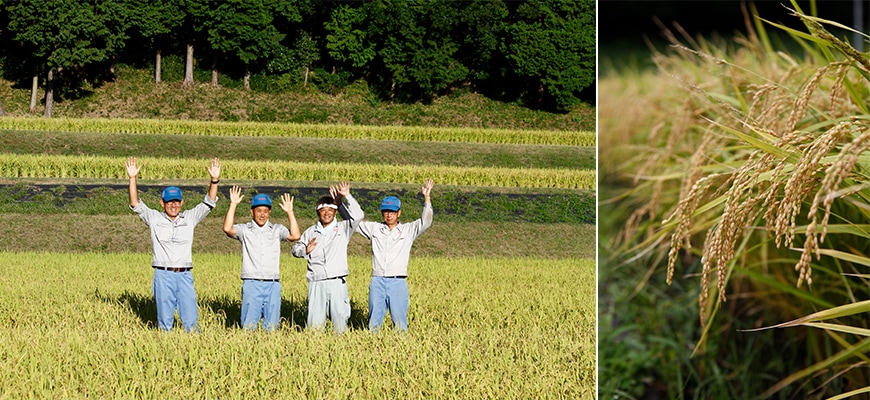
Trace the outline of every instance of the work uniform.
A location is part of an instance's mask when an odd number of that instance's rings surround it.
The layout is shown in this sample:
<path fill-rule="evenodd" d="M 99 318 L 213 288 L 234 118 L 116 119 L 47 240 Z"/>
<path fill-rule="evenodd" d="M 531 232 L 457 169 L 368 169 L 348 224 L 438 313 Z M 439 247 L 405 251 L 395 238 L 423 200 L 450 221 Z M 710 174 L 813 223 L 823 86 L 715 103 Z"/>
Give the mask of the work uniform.
<path fill-rule="evenodd" d="M 131 207 L 149 227 L 152 244 L 152 266 L 154 270 L 152 288 L 157 308 L 158 328 L 167 331 L 172 330 L 176 308 L 184 328 L 189 332 L 197 329 L 198 315 L 192 270 L 192 246 L 194 235 L 194 229 L 198 223 L 208 215 L 215 206 L 215 201 L 206 195 L 203 201 L 193 208 L 179 213 L 175 220 L 171 220 L 164 212 L 149 208 L 144 202 L 139 201 L 137 207 Z"/>
<path fill-rule="evenodd" d="M 414 241 L 418 237 L 432 225 L 434 213 L 431 204 L 424 204 L 421 218 L 409 223 L 400 223 L 391 230 L 384 222 L 362 221 L 356 231 L 371 241 L 372 253 L 372 276 L 369 289 L 369 328 L 377 331 L 382 324 L 388 308 L 395 327 L 401 330 L 406 330 L 408 326 L 409 292 L 406 280 L 411 249 Z"/>
<path fill-rule="evenodd" d="M 353 196 L 349 194 L 345 197 L 347 205 L 341 204 L 337 213 L 347 217 L 341 221 L 336 218 L 328 226 L 323 226 L 320 221 L 303 232 L 300 239 L 291 247 L 294 257 L 306 259 L 308 268 L 306 276 L 308 283 L 308 306 L 307 327 L 316 328 L 324 325 L 328 314 L 336 333 L 341 333 L 345 331 L 351 312 L 346 278 L 349 273 L 347 253 L 347 246 L 354 231 L 364 217 L 364 213 Z M 311 238 L 316 238 L 315 248 L 310 254 L 306 254 L 306 248 Z"/>
<path fill-rule="evenodd" d="M 246 329 L 256 329 L 261 317 L 263 318 L 263 329 L 273 331 L 277 328 L 280 318 L 281 294 L 280 273 L 279 268 L 281 251 L 280 246 L 281 242 L 289 237 L 289 229 L 281 224 L 275 224 L 268 222 L 262 227 L 252 220 L 245 224 L 237 224 L 233 226 L 237 235 L 232 238 L 240 241 L 242 245 L 242 261 L 241 278 L 243 282 L 242 288 L 241 321 L 242 327 Z"/>

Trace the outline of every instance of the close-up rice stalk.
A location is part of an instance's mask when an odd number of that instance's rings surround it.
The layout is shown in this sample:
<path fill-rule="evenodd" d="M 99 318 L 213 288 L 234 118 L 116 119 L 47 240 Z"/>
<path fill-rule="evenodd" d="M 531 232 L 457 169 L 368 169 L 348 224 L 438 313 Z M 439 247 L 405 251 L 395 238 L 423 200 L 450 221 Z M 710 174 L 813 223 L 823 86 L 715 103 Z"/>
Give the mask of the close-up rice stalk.
<path fill-rule="evenodd" d="M 728 41 L 699 38 L 664 30 L 671 47 L 653 54 L 655 71 L 625 71 L 601 79 L 599 110 L 601 147 L 601 201 L 600 290 L 602 315 L 613 315 L 600 320 L 600 397 L 634 398 L 658 391 L 665 398 L 843 398 L 870 394 L 870 245 L 870 157 L 865 154 L 870 146 L 870 57 L 833 32 L 852 31 L 842 24 L 808 15 L 792 0 L 793 15 L 806 29 L 795 29 L 763 19 L 750 5 L 746 11 L 747 33 Z M 657 321 L 633 319 L 632 307 L 664 307 L 666 301 L 694 298 L 694 327 L 685 328 L 685 302 Z M 639 348 L 659 348 L 647 358 L 616 362 L 607 357 L 633 345 L 636 340 Z M 650 374 L 643 379 L 615 381 L 631 371 Z M 621 296 L 609 283 L 626 286 L 629 296 Z M 769 29 L 788 42 L 775 40 Z"/>

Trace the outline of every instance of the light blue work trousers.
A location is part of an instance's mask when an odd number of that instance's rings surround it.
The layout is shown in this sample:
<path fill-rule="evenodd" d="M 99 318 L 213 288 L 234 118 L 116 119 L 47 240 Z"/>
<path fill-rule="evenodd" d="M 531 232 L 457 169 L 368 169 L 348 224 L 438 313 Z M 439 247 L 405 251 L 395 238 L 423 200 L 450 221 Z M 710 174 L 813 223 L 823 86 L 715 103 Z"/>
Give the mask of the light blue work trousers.
<path fill-rule="evenodd" d="M 390 278 L 374 276 L 370 280 L 369 293 L 369 328 L 373 331 L 378 331 L 382 325 L 387 311 L 389 308 L 391 318 L 396 329 L 405 331 L 408 327 L 409 293 L 406 278 Z"/>
<path fill-rule="evenodd" d="M 280 282 L 274 281 L 260 281 L 249 279 L 244 279 L 242 284 L 241 325 L 246 330 L 257 330 L 260 319 L 263 318 L 263 329 L 267 331 L 273 331 L 277 329 L 280 320 L 281 298 L 281 286 Z"/>
<path fill-rule="evenodd" d="M 333 326 L 333 330 L 337 333 L 342 333 L 346 330 L 348 321 L 351 314 L 351 307 L 345 278 L 335 278 L 317 281 L 310 281 L 308 284 L 308 310 L 306 326 L 312 329 L 321 329 L 325 324 L 327 317 L 329 317 Z"/>
<path fill-rule="evenodd" d="M 192 271 L 176 272 L 154 269 L 152 288 L 157 310 L 158 327 L 162 330 L 169 331 L 173 329 L 176 308 L 186 332 L 198 331 L 198 311 Z"/>

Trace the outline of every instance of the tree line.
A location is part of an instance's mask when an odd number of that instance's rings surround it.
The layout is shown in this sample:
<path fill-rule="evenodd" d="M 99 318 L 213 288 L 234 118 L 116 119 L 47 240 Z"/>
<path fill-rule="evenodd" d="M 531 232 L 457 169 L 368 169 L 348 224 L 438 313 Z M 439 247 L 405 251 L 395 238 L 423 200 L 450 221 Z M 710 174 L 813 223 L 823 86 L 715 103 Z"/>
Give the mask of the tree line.
<path fill-rule="evenodd" d="M 179 89 L 193 85 L 196 65 L 211 69 L 211 85 L 218 86 L 220 73 L 237 78 L 250 90 L 252 75 L 271 89 L 308 85 L 313 78 L 322 91 L 338 90 L 361 79 L 379 99 L 404 102 L 428 101 L 465 87 L 497 100 L 519 102 L 533 108 L 559 112 L 594 97 L 596 28 L 595 0 L 493 0 L 471 1 L 396 0 L 341 1 L 295 0 L 0 0 L 0 64 L 4 78 L 31 87 L 31 110 L 36 110 L 38 88 L 44 87 L 45 117 L 50 117 L 53 100 L 74 96 L 84 88 L 112 80 L 117 63 L 153 68 L 155 83 L 162 82 L 162 57 L 175 53 L 184 59 L 184 76 Z"/>

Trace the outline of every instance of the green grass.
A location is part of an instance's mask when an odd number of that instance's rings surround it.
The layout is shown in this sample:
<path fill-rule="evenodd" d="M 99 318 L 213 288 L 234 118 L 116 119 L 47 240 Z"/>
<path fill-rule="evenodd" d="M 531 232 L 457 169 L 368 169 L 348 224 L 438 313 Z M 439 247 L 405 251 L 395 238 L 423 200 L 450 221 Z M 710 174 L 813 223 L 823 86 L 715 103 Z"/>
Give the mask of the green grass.
<path fill-rule="evenodd" d="M 369 258 L 352 257 L 349 285 L 353 312 L 349 331 L 342 335 L 302 331 L 305 298 L 304 261 L 284 256 L 282 263 L 283 306 L 281 327 L 274 334 L 244 332 L 237 327 L 239 308 L 239 255 L 194 255 L 201 333 L 190 335 L 180 332 L 161 333 L 156 330 L 154 305 L 150 292 L 151 271 L 148 254 L 50 253 L 0 253 L 0 261 L 6 268 L 0 278 L 0 369 L 4 397 L 17 398 L 165 398 L 169 397 L 244 398 L 252 396 L 279 398 L 561 398 L 593 399 L 595 390 L 595 306 L 594 297 L 595 269 L 593 261 L 567 258 L 561 260 L 466 258 L 412 258 L 409 281 L 411 294 L 410 329 L 405 335 L 387 329 L 376 335 L 364 329 Z"/>
<path fill-rule="evenodd" d="M 448 186 L 435 186 L 432 197 L 432 203 L 439 220 L 455 222 L 492 222 L 594 224 L 594 192 L 566 190 L 544 194 L 516 194 L 491 192 L 483 190 L 467 191 Z M 65 214 L 69 213 L 89 215 L 129 215 L 127 187 L 123 183 L 78 185 L 69 182 L 52 185 L 37 185 L 21 183 L 6 185 L 0 182 L 0 213 Z M 380 201 L 386 195 L 396 195 L 404 202 L 403 219 L 415 219 L 419 217 L 422 198 L 419 193 L 420 185 L 397 188 L 384 185 L 354 186 L 352 192 L 365 211 L 369 212 L 371 217 L 376 216 Z M 310 209 L 319 197 L 328 194 L 326 183 L 312 185 L 312 181 L 275 187 L 265 186 L 250 182 L 243 182 L 244 193 L 249 195 L 255 192 L 265 193 L 276 199 L 285 192 L 295 196 L 294 204 L 298 214 Z M 158 207 L 160 192 L 165 185 L 157 185 L 140 183 L 140 198 L 153 207 Z M 191 186 L 181 185 L 188 202 L 199 202 L 205 194 L 205 185 L 201 182 L 184 182 Z M 219 187 L 220 198 L 227 199 L 230 186 L 237 183 L 229 180 Z M 213 213 L 226 213 L 228 201 L 219 201 Z"/>
<path fill-rule="evenodd" d="M 441 221 L 442 216 L 436 213 L 433 225 L 414 245 L 411 256 L 468 257 L 534 257 L 545 259 L 568 257 L 591 259 L 595 258 L 595 226 L 590 224 L 482 222 Z M 130 251 L 150 254 L 151 248 L 147 228 L 131 210 L 129 215 L 56 214 L 42 217 L 38 214 L 0 213 L 0 222 L 12 227 L 26 219 L 30 229 L 10 235 L 0 243 L 0 250 L 7 251 L 102 252 L 121 252 Z M 233 252 L 235 243 L 222 233 L 222 224 L 225 213 L 215 211 L 197 227 L 193 247 L 194 255 L 203 252 L 224 253 Z M 353 236 L 348 250 L 349 254 L 370 257 L 371 247 L 362 237 Z M 303 229 L 315 223 L 313 211 L 297 211 L 300 225 Z M 286 214 L 274 211 L 272 222 L 286 224 Z M 245 221 L 245 217 L 240 211 L 236 221 Z M 370 213 L 367 218 L 371 219 L 380 217 Z"/>

